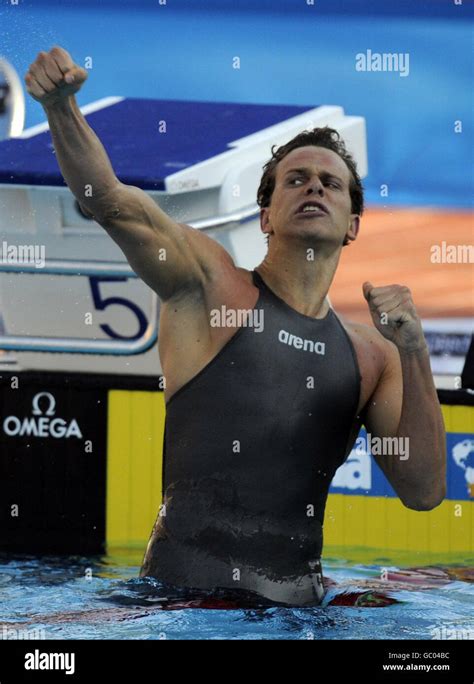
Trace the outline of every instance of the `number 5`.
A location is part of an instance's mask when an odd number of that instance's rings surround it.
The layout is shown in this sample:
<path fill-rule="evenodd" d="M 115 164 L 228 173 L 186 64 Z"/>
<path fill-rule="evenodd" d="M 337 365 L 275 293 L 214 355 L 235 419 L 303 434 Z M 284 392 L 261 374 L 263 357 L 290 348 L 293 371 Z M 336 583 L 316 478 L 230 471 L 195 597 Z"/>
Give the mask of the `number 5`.
<path fill-rule="evenodd" d="M 96 310 L 101 311 L 112 305 L 118 305 L 126 307 L 134 313 L 138 320 L 139 329 L 135 335 L 131 336 L 122 335 L 116 332 L 106 324 L 100 324 L 100 328 L 110 337 L 115 339 L 132 340 L 136 340 L 143 336 L 147 328 L 147 321 L 145 316 L 141 309 L 133 302 L 121 297 L 114 297 L 102 298 L 99 288 L 101 282 L 122 282 L 127 281 L 127 277 L 99 276 L 94 276 L 89 278 L 94 305 Z"/>

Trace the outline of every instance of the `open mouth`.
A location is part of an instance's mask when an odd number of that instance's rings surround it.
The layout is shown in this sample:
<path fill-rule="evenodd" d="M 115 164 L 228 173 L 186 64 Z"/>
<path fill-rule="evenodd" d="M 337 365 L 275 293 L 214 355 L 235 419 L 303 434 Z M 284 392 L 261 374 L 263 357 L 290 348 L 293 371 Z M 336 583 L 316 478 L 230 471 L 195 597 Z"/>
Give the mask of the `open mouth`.
<path fill-rule="evenodd" d="M 301 204 L 296 214 L 299 216 L 309 217 L 312 216 L 324 216 L 328 214 L 326 207 L 322 203 L 314 201 L 309 201 Z"/>

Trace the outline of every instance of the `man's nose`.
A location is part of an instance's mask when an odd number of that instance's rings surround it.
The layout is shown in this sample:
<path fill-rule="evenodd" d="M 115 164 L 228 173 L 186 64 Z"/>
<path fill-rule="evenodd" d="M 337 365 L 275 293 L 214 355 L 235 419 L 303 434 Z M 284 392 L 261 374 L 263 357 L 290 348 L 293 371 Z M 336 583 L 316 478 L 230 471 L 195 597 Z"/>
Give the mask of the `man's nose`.
<path fill-rule="evenodd" d="M 306 190 L 306 194 L 310 194 L 314 193 L 319 195 L 323 195 L 324 191 L 324 187 L 320 179 L 318 178 L 313 178 L 308 184 L 308 186 Z"/>

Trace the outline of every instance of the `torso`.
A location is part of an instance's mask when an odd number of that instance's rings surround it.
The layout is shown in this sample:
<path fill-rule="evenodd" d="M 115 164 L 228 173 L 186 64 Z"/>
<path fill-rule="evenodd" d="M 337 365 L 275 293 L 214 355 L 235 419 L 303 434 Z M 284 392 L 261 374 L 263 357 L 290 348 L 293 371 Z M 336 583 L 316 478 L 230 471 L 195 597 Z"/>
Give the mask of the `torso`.
<path fill-rule="evenodd" d="M 205 587 L 212 585 L 224 587 L 235 586 L 227 576 L 228 566 L 221 558 L 225 545 L 236 544 L 231 554 L 243 568 L 242 587 L 273 599 L 282 592 L 297 601 L 314 600 L 314 576 L 304 573 L 304 584 L 285 586 L 260 571 L 253 574 L 252 567 L 262 568 L 259 545 L 221 535 L 228 527 L 255 533 L 255 515 L 261 528 L 271 530 L 266 543 L 273 545 L 275 534 L 288 543 L 288 529 L 294 530 L 301 541 L 298 559 L 290 553 L 272 552 L 271 575 L 289 572 L 286 562 L 293 558 L 295 574 L 301 573 L 307 556 L 320 557 L 325 500 L 329 482 L 324 471 L 309 467 L 314 454 L 301 446 L 301 434 L 316 434 L 309 442 L 322 445 L 321 452 L 313 452 L 320 464 L 331 468 L 335 460 L 340 462 L 342 449 L 348 455 L 361 427 L 364 407 L 369 401 L 384 368 L 384 350 L 376 330 L 339 319 L 353 344 L 361 381 L 356 386 L 353 359 L 338 365 L 338 357 L 331 360 L 331 372 L 340 367 L 351 392 L 332 403 L 340 419 L 347 436 L 342 436 L 333 452 L 327 449 L 325 432 L 317 421 L 311 428 L 301 420 L 299 433 L 291 434 L 291 421 L 281 420 L 282 429 L 270 427 L 262 442 L 255 433 L 255 423 L 250 419 L 248 433 L 258 441 L 257 453 L 262 454 L 268 445 L 266 457 L 276 463 L 275 472 L 287 472 L 291 486 L 286 482 L 284 496 L 275 494 L 275 479 L 262 458 L 254 459 L 243 449 L 245 467 L 238 472 L 227 472 L 215 447 L 226 435 L 226 421 L 213 427 L 212 423 L 227 395 L 216 387 L 223 376 L 223 388 L 232 382 L 231 363 L 242 361 L 244 380 L 229 398 L 231 414 L 255 416 L 255 399 L 260 385 L 267 377 L 247 366 L 246 358 L 230 347 L 230 355 L 224 349 L 239 328 L 210 326 L 210 311 L 224 306 L 228 309 L 253 310 L 262 291 L 255 285 L 251 272 L 224 261 L 200 292 L 164 302 L 161 307 L 159 348 L 162 367 L 166 381 L 165 396 L 167 404 L 182 387 L 190 383 L 188 391 L 170 405 L 167 411 L 168 442 L 165 439 L 163 504 L 167 514 L 158 516 L 151 535 L 140 574 L 184 586 Z M 196 421 L 187 421 L 182 417 L 190 415 L 203 387 L 189 382 L 221 352 L 220 357 L 207 373 L 201 374 L 201 381 L 209 394 L 210 413 L 203 412 L 203 401 L 196 405 Z M 329 332 L 344 351 L 349 346 L 337 324 L 332 320 Z M 299 500 L 314 502 L 316 517 L 299 517 Z M 247 397 L 254 402 L 248 413 L 245 401 L 248 377 L 257 374 L 256 385 Z M 305 473 L 287 463 L 287 446 L 303 466 Z M 250 336 L 244 332 L 237 342 L 251 356 Z M 292 371 L 284 364 L 276 386 L 283 387 Z M 202 549 L 187 542 L 203 532 L 206 540 Z M 254 495 L 255 482 L 267 500 L 262 514 L 260 498 Z M 211 551 L 215 537 L 208 532 L 215 529 L 219 541 L 219 552 Z M 239 500 L 237 508 L 221 502 L 222 486 L 225 490 L 224 502 Z M 232 427 L 246 439 L 245 428 L 232 421 Z M 325 372 L 322 382 L 329 389 L 333 376 Z M 263 289 L 263 310 L 273 301 Z M 325 307 L 318 318 L 328 317 Z M 358 389 L 359 400 L 356 414 L 355 407 Z M 196 452 L 187 448 L 196 443 Z M 295 396 L 294 383 L 289 394 Z M 282 315 L 279 306 L 275 315 Z"/>
<path fill-rule="evenodd" d="M 231 327 L 210 327 L 210 311 L 225 306 L 229 309 L 253 309 L 258 299 L 259 291 L 252 281 L 251 271 L 224 264 L 205 291 L 191 296 L 187 296 L 178 301 L 169 301 L 162 304 L 160 320 L 159 348 L 161 363 L 166 382 L 165 393 L 166 402 L 184 385 L 206 366 L 229 341 L 238 329 Z M 377 385 L 385 363 L 385 345 L 383 339 L 375 328 L 361 324 L 349 322 L 338 315 L 354 346 L 361 376 L 361 384 L 359 402 L 357 413 L 358 418 L 352 428 L 347 450 L 348 452 L 357 435 L 362 421 L 361 415 Z"/>

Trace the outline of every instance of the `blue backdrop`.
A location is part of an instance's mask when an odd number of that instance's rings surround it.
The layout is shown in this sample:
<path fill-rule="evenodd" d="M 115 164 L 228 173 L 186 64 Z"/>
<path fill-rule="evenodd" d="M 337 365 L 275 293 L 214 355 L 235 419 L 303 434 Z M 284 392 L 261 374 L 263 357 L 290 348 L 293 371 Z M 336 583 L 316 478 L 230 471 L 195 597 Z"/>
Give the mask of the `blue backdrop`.
<path fill-rule="evenodd" d="M 75 61 L 83 65 L 87 57 L 93 58 L 88 81 L 78 98 L 80 106 L 108 95 L 167 99 L 308 105 L 341 104 L 349 114 L 360 114 L 367 118 L 369 147 L 369 174 L 366 184 L 369 203 L 469 207 L 473 184 L 473 88 L 472 29 L 473 3 L 467 0 L 458 5 L 454 0 L 317 0 L 312 6 L 305 0 L 167 0 L 165 6 L 158 0 L 83 0 L 54 2 L 46 0 L 2 0 L 0 7 L 0 51 L 23 75 L 38 52 L 58 44 L 70 51 Z M 405 78 L 398 72 L 357 72 L 355 55 L 367 52 L 409 54 L 409 73 Z M 27 127 L 45 119 L 41 107 L 28 97 Z M 380 185 L 388 184 L 389 197 L 380 197 Z M 240 59 L 240 69 L 232 68 L 235 56 Z M 463 132 L 455 132 L 456 122 Z"/>

